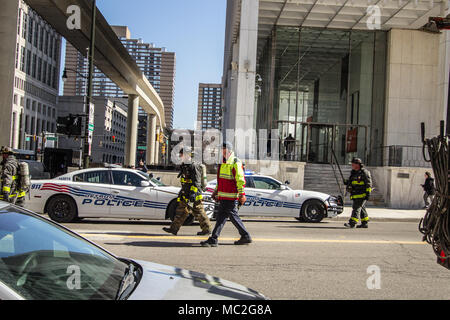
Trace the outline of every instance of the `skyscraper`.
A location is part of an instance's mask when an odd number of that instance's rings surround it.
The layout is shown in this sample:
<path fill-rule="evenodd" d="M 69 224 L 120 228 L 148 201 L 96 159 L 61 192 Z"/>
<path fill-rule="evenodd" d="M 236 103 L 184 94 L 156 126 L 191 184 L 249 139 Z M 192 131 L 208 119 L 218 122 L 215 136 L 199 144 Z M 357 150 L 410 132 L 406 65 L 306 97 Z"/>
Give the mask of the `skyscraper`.
<path fill-rule="evenodd" d="M 2 9 L 10 18 L 13 11 L 17 20 L 15 29 L 13 33 L 4 32 L 10 29 L 9 21 L 2 18 L 1 28 L 3 41 L 2 45 L 7 46 L 15 42 L 14 57 L 10 56 L 11 48 L 5 48 L 1 52 L 0 59 L 4 62 L 15 62 L 2 65 L 1 76 L 2 74 L 2 96 L 8 97 L 12 92 L 12 99 L 7 103 L 2 105 L 2 116 L 6 117 L 6 121 L 10 121 L 10 126 L 2 125 L 1 135 L 4 143 L 16 148 L 35 150 L 38 148 L 39 137 L 45 132 L 55 133 L 56 129 L 56 107 L 59 88 L 60 52 L 61 36 L 22 0 L 10 1 Z"/>
<path fill-rule="evenodd" d="M 197 122 L 199 127 L 197 129 L 201 130 L 212 129 L 216 129 L 221 130 L 222 111 L 221 107 L 222 97 L 222 88 L 221 84 L 210 84 L 200 83 L 199 86 L 198 101 Z"/>

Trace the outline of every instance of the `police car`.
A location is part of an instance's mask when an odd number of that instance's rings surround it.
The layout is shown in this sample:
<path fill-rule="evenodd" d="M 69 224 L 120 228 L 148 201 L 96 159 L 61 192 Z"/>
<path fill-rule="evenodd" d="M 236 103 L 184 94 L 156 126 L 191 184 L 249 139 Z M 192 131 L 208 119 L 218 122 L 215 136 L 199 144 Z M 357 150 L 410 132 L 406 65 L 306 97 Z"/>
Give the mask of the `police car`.
<path fill-rule="evenodd" d="M 174 219 L 177 203 L 176 199 L 181 188 L 177 187 L 166 186 L 153 176 L 138 170 L 111 167 L 80 170 L 60 176 L 54 179 L 44 180 L 31 180 L 30 200 L 27 199 L 26 208 L 39 213 L 47 213 L 52 220 L 62 223 L 72 222 L 82 218 L 108 218 L 131 219 Z M 214 203 L 205 201 L 204 204 L 206 213 L 211 217 L 214 210 Z M 191 214 L 184 224 L 189 224 L 193 222 L 194 218 Z"/>
<path fill-rule="evenodd" d="M 329 218 L 335 217 L 343 212 L 343 201 L 341 196 L 333 196 L 318 192 L 302 190 L 293 190 L 288 186 L 289 182 L 283 183 L 269 176 L 260 175 L 250 171 L 245 171 L 245 178 L 246 182 L 245 191 L 247 200 L 239 210 L 239 215 L 254 216 L 291 217 L 295 217 L 300 221 L 317 223 L 328 217 Z M 208 201 L 212 201 L 211 194 L 214 190 L 218 180 L 208 182 L 206 190 L 209 194 Z"/>

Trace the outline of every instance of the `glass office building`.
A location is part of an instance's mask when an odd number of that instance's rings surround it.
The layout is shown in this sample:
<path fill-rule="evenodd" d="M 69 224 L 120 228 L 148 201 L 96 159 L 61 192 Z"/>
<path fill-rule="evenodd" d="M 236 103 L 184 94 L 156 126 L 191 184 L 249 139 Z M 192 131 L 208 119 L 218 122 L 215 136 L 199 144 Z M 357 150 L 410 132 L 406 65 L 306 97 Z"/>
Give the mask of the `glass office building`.
<path fill-rule="evenodd" d="M 277 27 L 258 55 L 257 63 L 258 85 L 261 89 L 256 100 L 256 119 L 257 129 L 265 129 L 278 128 L 281 140 L 291 135 L 296 139 L 295 153 L 290 160 L 326 163 L 330 161 L 332 147 L 336 152 L 336 156 L 343 162 L 353 155 L 366 159 L 368 149 L 376 150 L 381 148 L 384 116 L 385 78 L 387 33 L 383 31 L 335 30 L 329 29 L 288 27 Z M 371 152 L 370 157 L 373 162 L 380 161 L 381 152 Z"/>
<path fill-rule="evenodd" d="M 228 0 L 225 41 L 223 79 L 223 129 L 240 129 L 245 132 L 256 131 L 258 138 L 243 146 L 238 138 L 235 146 L 240 157 L 265 159 L 264 149 L 275 142 L 280 142 L 279 159 L 312 163 L 329 163 L 332 159 L 333 149 L 339 163 L 348 163 L 352 157 L 359 157 L 372 166 L 398 165 L 403 166 L 423 165 L 420 131 L 420 123 L 425 122 L 429 136 L 438 134 L 439 121 L 447 118 L 450 62 L 450 37 L 448 32 L 436 33 L 425 32 L 420 29 L 432 16 L 445 16 L 450 12 L 446 1 L 384 1 L 372 2 L 365 0 L 344 1 L 290 0 Z M 278 137 L 270 136 L 271 143 L 265 142 L 266 131 L 276 130 Z"/>

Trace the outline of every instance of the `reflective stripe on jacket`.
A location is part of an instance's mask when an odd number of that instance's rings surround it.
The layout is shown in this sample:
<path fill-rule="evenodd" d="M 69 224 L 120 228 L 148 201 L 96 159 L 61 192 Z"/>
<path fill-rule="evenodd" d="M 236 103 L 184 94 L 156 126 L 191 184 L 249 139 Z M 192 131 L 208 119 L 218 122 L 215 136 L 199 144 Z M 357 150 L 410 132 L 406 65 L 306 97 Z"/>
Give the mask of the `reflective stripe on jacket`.
<path fill-rule="evenodd" d="M 237 200 L 240 195 L 245 195 L 244 189 L 245 187 L 245 179 L 243 167 L 242 162 L 232 153 L 225 163 L 221 164 L 218 169 L 216 190 L 219 200 Z"/>

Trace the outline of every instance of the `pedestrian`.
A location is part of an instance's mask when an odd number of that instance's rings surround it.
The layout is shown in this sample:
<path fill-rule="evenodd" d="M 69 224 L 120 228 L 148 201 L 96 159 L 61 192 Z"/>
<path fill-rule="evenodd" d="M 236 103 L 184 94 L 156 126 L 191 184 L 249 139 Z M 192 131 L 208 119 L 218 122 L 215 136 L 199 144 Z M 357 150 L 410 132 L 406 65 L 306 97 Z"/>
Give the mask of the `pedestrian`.
<path fill-rule="evenodd" d="M 428 209 L 430 205 L 430 204 L 433 200 L 436 191 L 434 181 L 434 177 L 433 179 L 430 172 L 426 172 L 425 175 L 425 179 L 426 177 L 425 183 L 420 186 L 422 186 L 424 190 L 424 194 L 423 198 L 425 204 L 424 209 Z"/>
<path fill-rule="evenodd" d="M 181 184 L 181 189 L 177 199 L 178 203 L 174 219 L 169 228 L 165 227 L 162 229 L 166 232 L 176 235 L 188 216 L 191 214 L 198 220 L 202 231 L 198 232 L 197 235 L 207 235 L 211 234 L 211 223 L 204 209 L 202 192 L 206 187 L 206 169 L 203 164 L 191 161 L 191 149 L 187 147 L 181 150 L 179 155 L 182 162 L 179 176 Z"/>
<path fill-rule="evenodd" d="M 25 198 L 28 186 L 21 186 L 23 180 L 25 181 L 20 174 L 21 168 L 19 161 L 15 158 L 15 153 L 12 148 L 8 147 L 2 147 L 1 150 L 3 161 L 2 159 L 1 166 L 1 191 L 0 200 L 18 205 L 23 207 L 25 203 Z M 24 171 L 27 177 L 29 183 L 29 177 L 28 166 Z"/>
<path fill-rule="evenodd" d="M 220 234 L 228 218 L 238 230 L 241 238 L 233 243 L 236 245 L 244 245 L 253 242 L 250 236 L 238 214 L 239 207 L 246 202 L 245 189 L 245 180 L 242 162 L 235 156 L 231 143 L 225 142 L 222 147 L 222 151 L 223 159 L 222 164 L 219 165 L 217 175 L 217 185 L 211 197 L 219 202 L 215 227 L 210 237 L 205 241 L 200 244 L 205 247 L 217 247 Z"/>
<path fill-rule="evenodd" d="M 149 172 L 148 171 L 148 169 L 143 160 L 141 159 L 139 162 L 139 167 L 138 165 L 137 170 L 139 170 L 145 173 Z"/>
<path fill-rule="evenodd" d="M 291 133 L 289 136 L 285 138 L 284 144 L 286 151 L 286 160 L 291 161 L 293 160 L 294 154 L 295 144 L 295 140 Z"/>
<path fill-rule="evenodd" d="M 347 191 L 350 192 L 350 199 L 353 200 L 352 213 L 351 217 L 348 223 L 345 223 L 345 227 L 350 228 L 368 228 L 369 217 L 366 208 L 366 204 L 370 197 L 372 190 L 372 180 L 370 172 L 365 168 L 360 158 L 353 158 L 351 163 L 352 169 L 349 179 L 344 182 L 347 186 Z M 359 221 L 361 217 L 361 225 L 356 226 Z"/>

